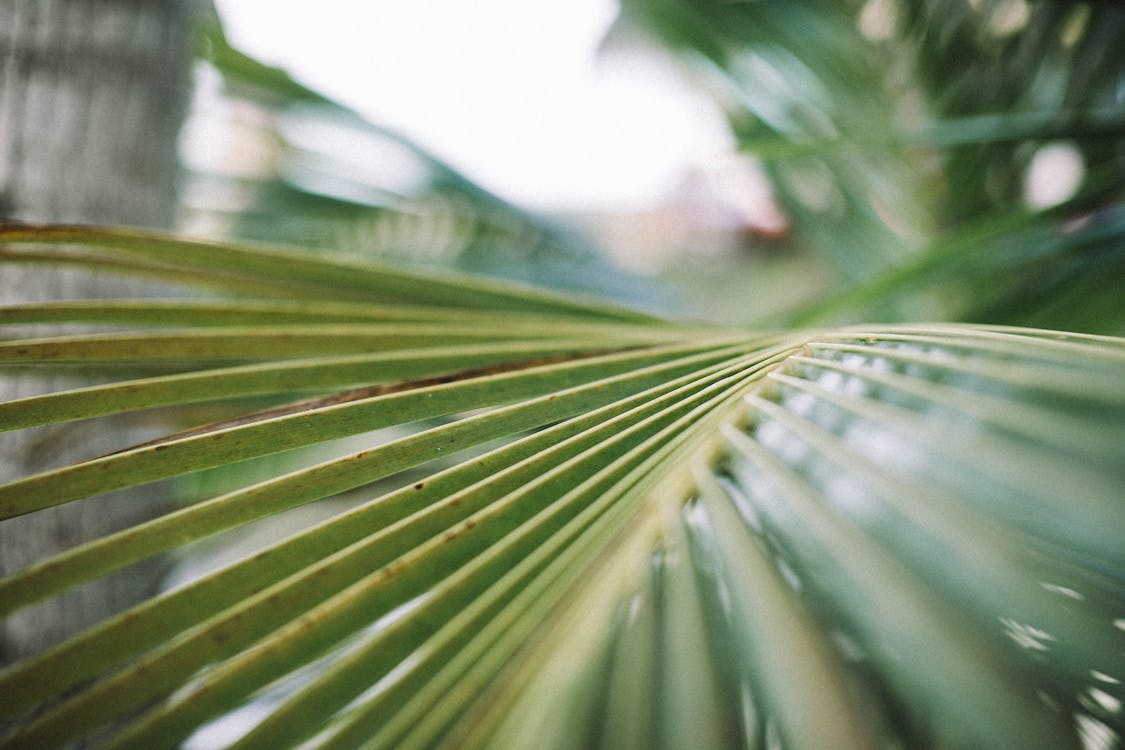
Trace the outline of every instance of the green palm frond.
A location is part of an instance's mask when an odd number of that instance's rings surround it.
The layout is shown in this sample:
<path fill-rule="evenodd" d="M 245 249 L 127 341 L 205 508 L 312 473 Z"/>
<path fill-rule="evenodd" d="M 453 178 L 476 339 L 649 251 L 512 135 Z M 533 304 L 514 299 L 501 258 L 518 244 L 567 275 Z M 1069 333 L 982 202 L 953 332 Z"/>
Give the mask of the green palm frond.
<path fill-rule="evenodd" d="M 993 326 L 926 324 L 755 332 L 673 322 L 604 303 L 492 281 L 323 258 L 280 249 L 119 230 L 15 226 L 0 230 L 0 263 L 74 263 L 206 289 L 208 298 L 61 302 L 0 308 L 0 366 L 13 373 L 90 371 L 102 382 L 0 404 L 0 428 L 17 429 L 133 412 L 164 421 L 170 434 L 136 446 L 88 445 L 91 458 L 0 484 L 0 513 L 5 520 L 136 486 L 276 458 L 263 479 L 185 501 L 165 515 L 45 559 L 0 580 L 0 607 L 6 616 L 159 554 L 189 555 L 208 540 L 234 541 L 256 521 L 314 504 L 331 509 L 318 524 L 295 522 L 282 537 L 0 671 L 3 747 L 52 747 L 89 737 L 104 747 L 170 748 L 230 717 L 248 717 L 228 741 L 236 747 L 669 747 L 1080 747 L 1093 735 L 1121 737 L 1125 672 L 1125 377 L 1125 339 Z"/>

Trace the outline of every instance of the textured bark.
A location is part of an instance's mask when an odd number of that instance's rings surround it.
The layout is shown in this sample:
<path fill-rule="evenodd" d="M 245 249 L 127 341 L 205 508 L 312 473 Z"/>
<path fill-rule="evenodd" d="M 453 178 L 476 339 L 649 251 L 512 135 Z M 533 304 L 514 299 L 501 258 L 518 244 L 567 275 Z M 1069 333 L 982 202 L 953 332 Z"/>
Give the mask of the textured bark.
<path fill-rule="evenodd" d="M 177 163 L 176 140 L 187 101 L 193 0 L 0 0 L 0 217 L 19 220 L 170 226 L 173 218 Z M 161 498 L 150 488 L 65 506 L 0 523 L 0 574 L 20 569 L 54 552 L 152 515 Z M 150 565 L 137 567 L 7 618 L 0 627 L 0 664 L 30 654 L 156 591 L 160 571 Z M 122 421 L 108 425 L 101 421 L 90 425 L 78 424 L 0 435 L 0 482 L 103 452 L 137 435 L 137 431 Z M 115 296 L 124 292 L 124 284 L 86 273 L 5 266 L 0 271 L 0 298 L 4 303 Z M 10 377 L 0 380 L 0 398 L 13 398 L 67 385 L 59 378 L 49 382 Z"/>

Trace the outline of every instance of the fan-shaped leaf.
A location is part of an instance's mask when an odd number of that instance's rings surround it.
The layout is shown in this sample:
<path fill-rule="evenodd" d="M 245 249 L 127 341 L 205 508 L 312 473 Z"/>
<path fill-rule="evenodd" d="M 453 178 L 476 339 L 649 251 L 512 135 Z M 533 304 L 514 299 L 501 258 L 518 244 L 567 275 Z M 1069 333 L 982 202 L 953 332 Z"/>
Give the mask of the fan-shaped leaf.
<path fill-rule="evenodd" d="M 596 746 L 876 747 L 890 743 L 963 747 L 1079 747 L 1083 730 L 1121 733 L 1125 650 L 1124 487 L 1125 340 L 1042 331 L 959 325 L 876 326 L 763 334 L 677 325 L 492 283 L 465 287 L 350 265 L 353 281 L 393 279 L 410 303 L 315 302 L 309 308 L 259 294 L 283 273 L 272 250 L 231 248 L 233 263 L 256 297 L 191 303 L 63 303 L 7 309 L 6 324 L 109 322 L 127 331 L 6 341 L 4 366 L 16 368 L 50 357 L 193 357 L 193 345 L 208 340 L 247 364 L 200 369 L 63 391 L 0 405 L 7 429 L 162 407 L 166 417 L 203 402 L 229 406 L 225 421 L 0 485 L 0 506 L 9 517 L 107 492 L 275 453 L 287 459 L 274 477 L 194 502 L 141 525 L 89 542 L 0 579 L 0 606 L 9 613 L 141 560 L 304 504 L 359 491 L 372 498 L 99 624 L 0 673 L 5 747 L 54 746 L 91 736 L 108 747 L 174 746 L 225 715 L 256 705 L 260 718 L 223 742 L 239 747 Z M 146 241 L 196 252 L 192 243 L 128 234 L 22 230 L 8 239 L 46 243 L 57 239 L 146 256 Z M 304 258 L 301 274 L 330 286 L 343 269 L 337 262 Z M 240 398 L 316 396 L 239 416 Z M 337 453 L 310 461 L 294 449 L 323 444 Z M 274 346 L 282 336 L 320 346 L 318 352 Z M 536 310 L 507 324 L 498 314 L 509 306 Z M 351 355 L 332 349 L 345 335 L 357 336 Z"/>

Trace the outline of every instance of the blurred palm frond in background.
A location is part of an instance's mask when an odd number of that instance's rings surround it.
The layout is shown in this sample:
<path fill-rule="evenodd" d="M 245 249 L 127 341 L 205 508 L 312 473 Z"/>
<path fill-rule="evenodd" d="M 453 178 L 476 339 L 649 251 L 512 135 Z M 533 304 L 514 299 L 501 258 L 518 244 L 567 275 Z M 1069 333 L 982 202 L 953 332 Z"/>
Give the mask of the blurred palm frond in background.
<path fill-rule="evenodd" d="M 225 134 L 226 149 L 188 157 L 189 176 L 184 221 L 188 229 L 240 238 L 308 246 L 360 256 L 391 258 L 427 265 L 454 268 L 562 288 L 583 289 L 647 305 L 657 302 L 655 289 L 607 262 L 588 238 L 561 221 L 524 209 L 490 192 L 405 135 L 370 121 L 347 107 L 301 84 L 281 69 L 256 60 L 230 45 L 218 17 L 213 15 L 202 25 L 199 52 L 211 93 L 196 109 L 196 120 L 188 126 L 202 129 L 201 140 L 206 141 L 209 129 Z"/>

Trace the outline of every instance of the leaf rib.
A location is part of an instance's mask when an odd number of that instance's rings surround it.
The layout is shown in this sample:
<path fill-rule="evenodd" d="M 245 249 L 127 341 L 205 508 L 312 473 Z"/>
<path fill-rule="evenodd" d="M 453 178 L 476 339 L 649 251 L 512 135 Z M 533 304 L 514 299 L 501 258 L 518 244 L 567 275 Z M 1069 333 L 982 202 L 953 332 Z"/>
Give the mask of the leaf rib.
<path fill-rule="evenodd" d="M 494 491 L 508 461 L 544 460 L 578 438 L 566 436 L 577 429 L 605 431 L 600 422 L 619 413 L 640 409 L 640 414 L 668 400 L 667 392 L 690 385 L 704 372 L 732 367 L 728 359 L 743 356 L 734 348 L 711 354 L 695 355 L 677 363 L 656 365 L 648 368 L 648 382 L 641 380 L 642 373 L 614 378 L 632 388 L 648 385 L 648 389 L 495 452 L 494 458 L 478 459 L 425 481 L 421 489 L 405 488 L 299 537 L 300 544 L 277 545 L 278 554 L 263 553 L 184 589 L 145 605 L 16 668 L 0 679 L 0 685 L 15 698 L 0 710 L 0 714 L 33 705 L 43 686 L 45 675 L 74 682 L 94 674 L 130 653 L 165 640 L 174 633 L 166 625 L 175 621 L 181 629 L 235 603 L 272 582 L 328 556 L 332 552 L 430 504 L 452 491 L 445 504 L 467 505 L 469 500 L 457 494 L 460 474 L 467 474 L 467 481 L 488 480 Z M 79 574 L 96 566 L 101 549 L 116 559 L 127 536 L 113 543 L 99 544 L 57 558 L 63 570 Z M 513 491 L 542 472 L 538 469 L 513 481 L 504 491 Z M 151 523 L 172 533 L 183 528 L 183 523 L 161 524 L 159 520 Z M 30 579 L 51 575 L 49 568 L 27 571 Z M 9 596 L 18 590 L 14 581 Z M 280 483 L 267 497 L 280 491 Z"/>
<path fill-rule="evenodd" d="M 651 348 L 640 351 L 588 359 L 391 394 L 184 438 L 177 441 L 128 451 L 53 470 L 0 485 L 0 519 L 7 518 L 86 497 L 259 456 L 263 456 L 397 424 L 516 401 L 663 361 L 680 354 L 720 347 L 723 342 L 702 342 L 693 344 Z"/>

